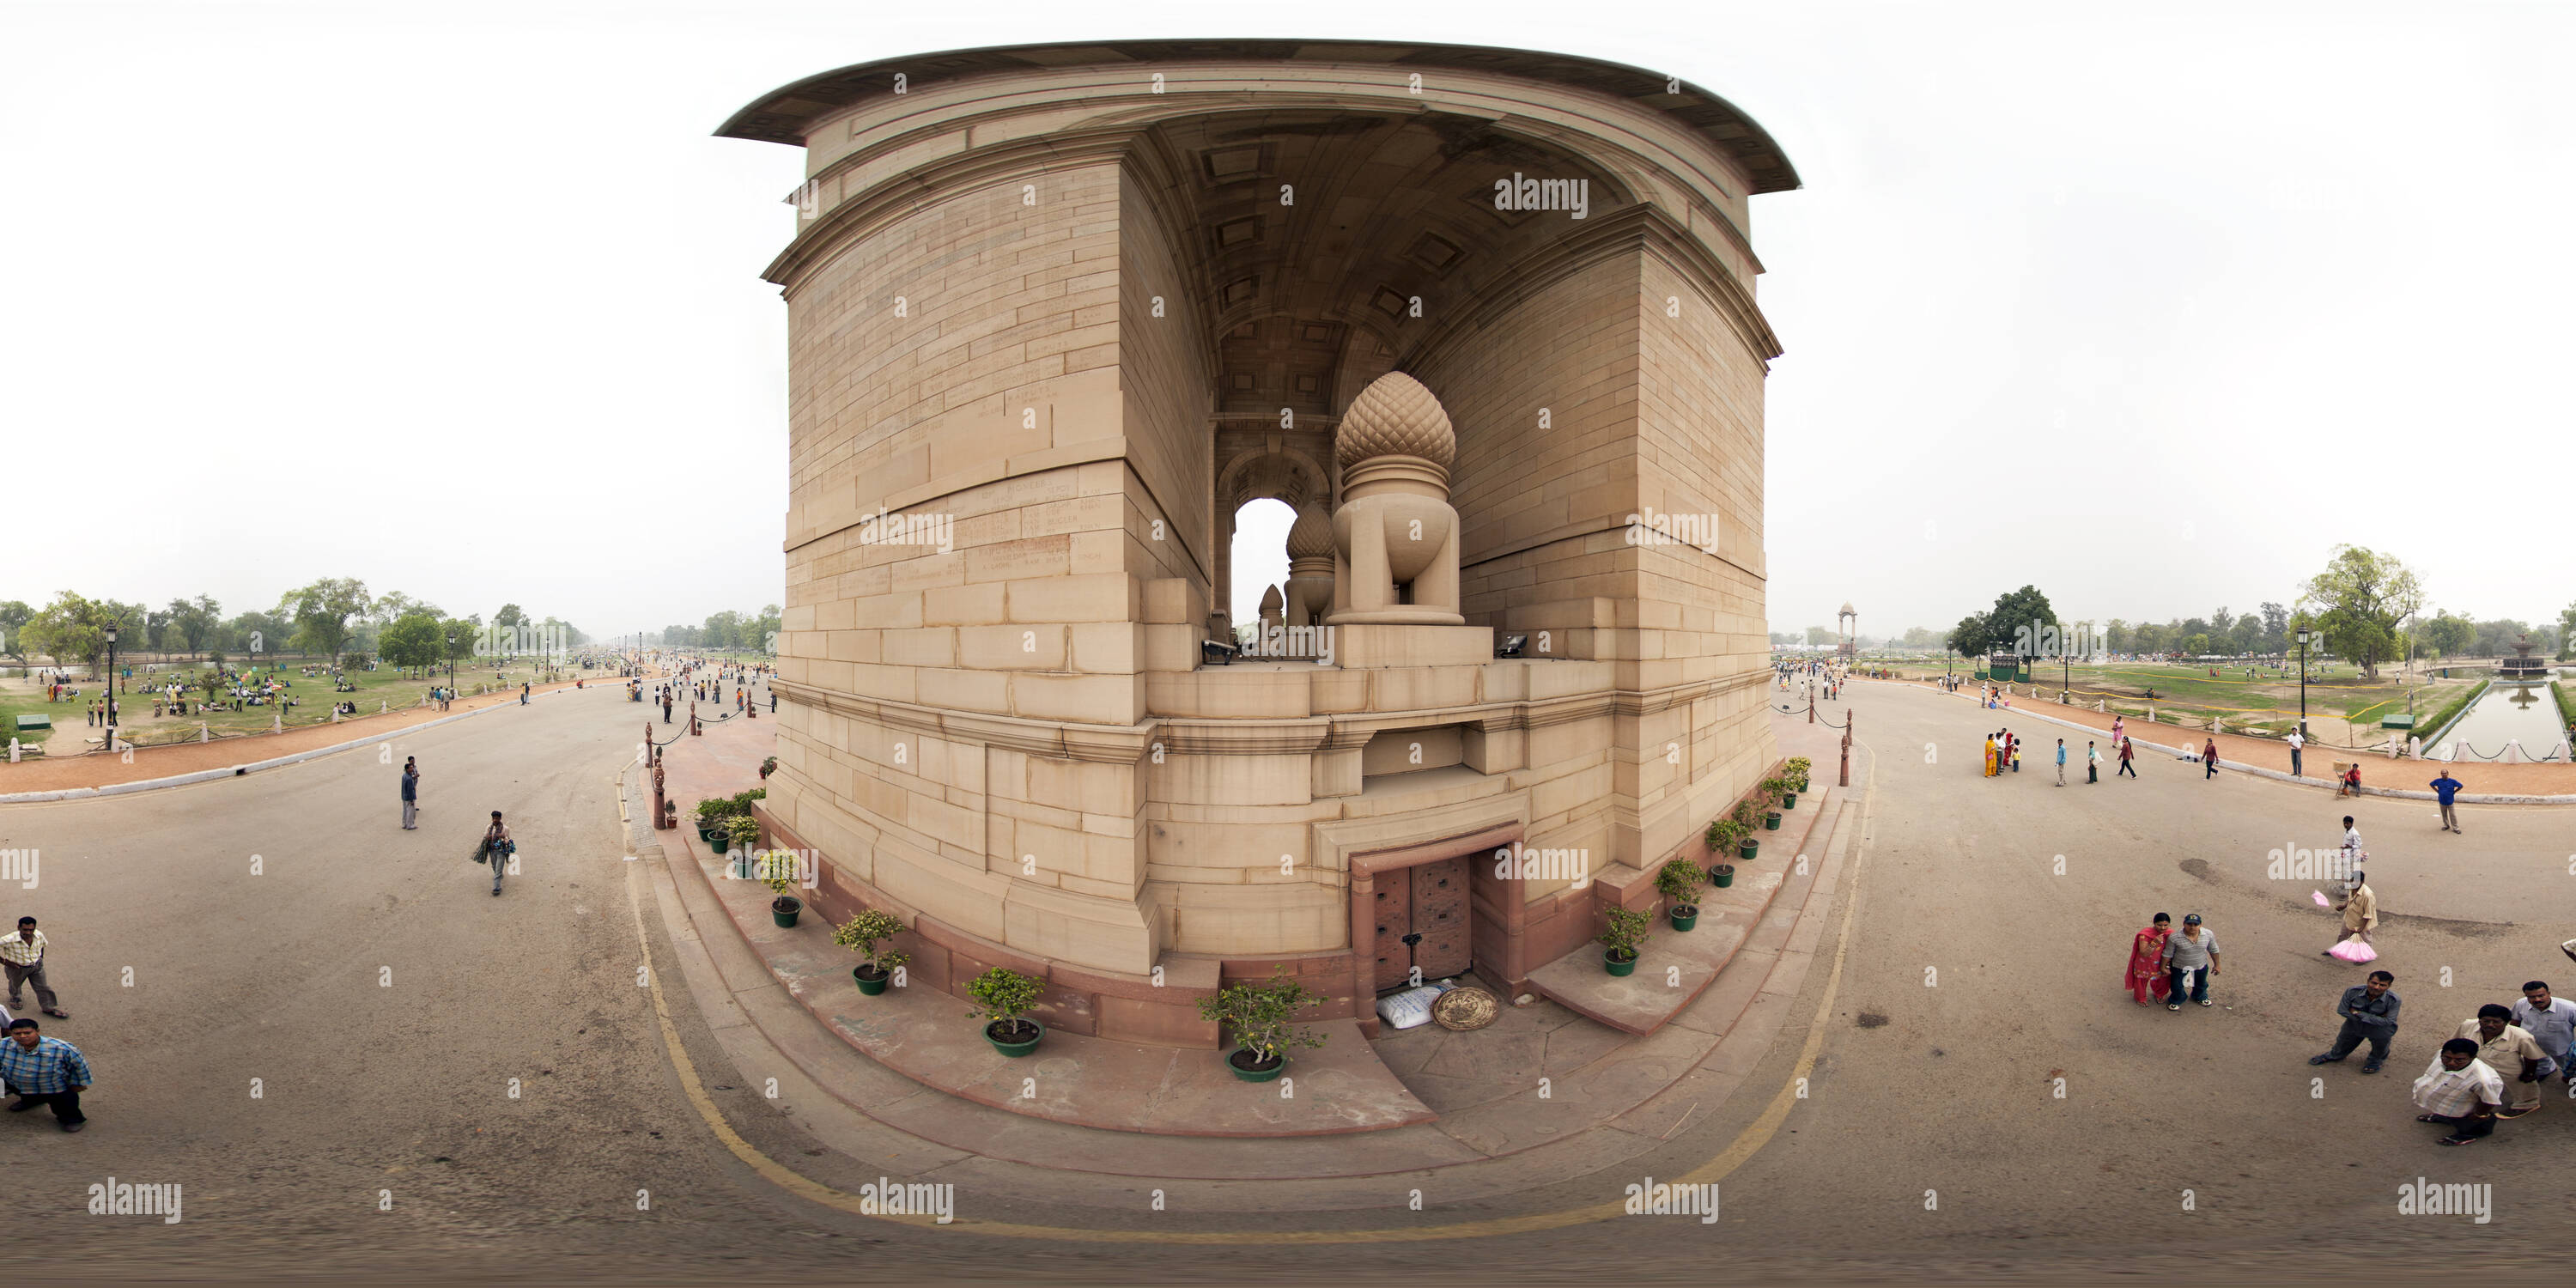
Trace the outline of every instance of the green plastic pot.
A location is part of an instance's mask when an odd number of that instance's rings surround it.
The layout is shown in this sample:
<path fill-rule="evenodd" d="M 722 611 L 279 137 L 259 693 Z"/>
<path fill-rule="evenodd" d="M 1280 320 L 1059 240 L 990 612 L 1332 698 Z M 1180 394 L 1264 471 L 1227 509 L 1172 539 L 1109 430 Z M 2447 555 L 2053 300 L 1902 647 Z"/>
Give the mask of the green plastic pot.
<path fill-rule="evenodd" d="M 1668 911 L 1668 919 L 1672 929 L 1678 932 L 1687 932 L 1694 928 L 1698 912 L 1697 906 L 1688 905 L 1678 905 Z"/>
<path fill-rule="evenodd" d="M 1741 843 L 1738 850 L 1740 859 L 1748 861 L 1756 859 L 1758 855 L 1760 841 L 1749 839 Z"/>
<path fill-rule="evenodd" d="M 1613 976 L 1631 976 L 1637 966 L 1637 959 L 1633 955 L 1625 961 L 1619 960 L 1611 950 L 1605 950 L 1603 958 L 1608 973 Z"/>
<path fill-rule="evenodd" d="M 994 1030 L 1000 1022 L 995 1022 L 984 1027 L 983 1034 L 987 1042 L 1000 1054 L 1007 1057 L 1023 1057 L 1034 1051 L 1043 1039 L 1045 1030 L 1041 1023 L 1024 1017 L 1018 1022 L 1027 1025 L 1035 1034 L 1022 1042 L 1006 1042 L 995 1036 Z"/>
<path fill-rule="evenodd" d="M 1765 830 L 1778 830 L 1782 820 L 1782 813 L 1776 810 L 1766 812 Z"/>
<path fill-rule="evenodd" d="M 1784 792 L 1782 804 L 1784 809 L 1794 809 L 1796 804 L 1797 792 Z"/>
<path fill-rule="evenodd" d="M 1735 875 L 1735 866 L 1727 864 L 1718 864 L 1711 868 L 1710 874 L 1713 885 L 1719 888 L 1730 888 Z"/>
<path fill-rule="evenodd" d="M 791 928 L 795 926 L 801 911 L 801 902 L 790 897 L 781 900 L 774 900 L 771 906 L 771 914 L 776 925 L 781 928 Z M 782 901 L 790 905 L 783 912 L 778 905 Z"/>
<path fill-rule="evenodd" d="M 863 965 L 853 969 L 852 974 L 859 989 L 863 995 L 872 996 L 882 995 L 890 986 L 891 972 L 881 973 L 872 980 L 866 973 L 871 967 Z"/>
<path fill-rule="evenodd" d="M 1250 1083 L 1266 1083 L 1277 1079 L 1284 1071 L 1287 1061 L 1284 1057 L 1274 1057 L 1275 1063 L 1267 1068 L 1246 1068 L 1243 1058 L 1253 1054 L 1250 1048 L 1239 1048 L 1224 1058 L 1228 1068 L 1237 1079 Z"/>

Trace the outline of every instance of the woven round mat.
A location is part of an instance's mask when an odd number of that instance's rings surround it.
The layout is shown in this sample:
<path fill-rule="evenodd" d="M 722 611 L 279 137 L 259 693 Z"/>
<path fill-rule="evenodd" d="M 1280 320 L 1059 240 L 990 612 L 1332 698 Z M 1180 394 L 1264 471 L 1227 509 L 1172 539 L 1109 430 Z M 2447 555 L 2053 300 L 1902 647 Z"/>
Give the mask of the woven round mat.
<path fill-rule="evenodd" d="M 1485 989 L 1473 986 L 1462 986 L 1443 993 L 1432 1005 L 1432 1019 L 1444 1029 L 1455 1031 L 1468 1031 L 1482 1028 L 1492 1023 L 1498 1014 L 1500 1003 L 1496 995 Z"/>

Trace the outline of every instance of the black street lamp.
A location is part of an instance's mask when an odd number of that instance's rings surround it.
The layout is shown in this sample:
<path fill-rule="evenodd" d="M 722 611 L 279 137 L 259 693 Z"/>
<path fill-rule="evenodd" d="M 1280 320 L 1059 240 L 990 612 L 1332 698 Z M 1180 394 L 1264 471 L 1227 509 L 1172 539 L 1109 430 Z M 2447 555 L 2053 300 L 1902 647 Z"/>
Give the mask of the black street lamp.
<path fill-rule="evenodd" d="M 455 686 L 454 682 L 455 670 L 454 663 L 456 655 L 456 636 L 451 632 L 446 635 L 447 657 L 450 683 L 448 687 L 453 692 Z"/>
<path fill-rule="evenodd" d="M 2300 722 L 2299 727 L 2302 738 L 2312 737 L 2308 729 L 2306 692 L 2307 680 L 2307 651 L 2316 632 L 2303 626 L 2296 633 L 2295 638 L 2300 650 Z"/>
<path fill-rule="evenodd" d="M 111 624 L 104 631 L 108 654 L 105 717 L 107 750 L 114 751 L 116 746 L 117 695 L 116 674 L 116 647 L 118 640 L 118 627 Z"/>

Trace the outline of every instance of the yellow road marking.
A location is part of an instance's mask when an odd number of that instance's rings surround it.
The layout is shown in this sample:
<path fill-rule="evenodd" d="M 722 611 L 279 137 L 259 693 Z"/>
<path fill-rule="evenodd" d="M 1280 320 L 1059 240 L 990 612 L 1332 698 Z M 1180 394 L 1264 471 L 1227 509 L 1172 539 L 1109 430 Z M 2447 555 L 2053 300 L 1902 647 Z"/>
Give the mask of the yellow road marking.
<path fill-rule="evenodd" d="M 1053 1227 L 955 1217 L 947 1228 L 996 1237 L 1082 1242 L 1199 1245 L 1395 1243 L 1482 1238 L 1578 1225 L 1623 1215 L 1624 1203 L 1612 1201 L 1567 1210 L 1420 1228 L 1295 1231 L 1167 1231 Z M 1874 806 L 1875 776 L 1864 794 L 1852 856 L 1850 880 L 1831 970 L 1801 1052 L 1787 1079 L 1760 1116 L 1721 1153 L 1680 1179 L 1688 1183 L 1714 1183 L 1745 1164 L 1775 1136 L 1797 1103 L 1797 1086 L 1809 1077 L 1818 1058 L 1844 970 L 1858 898 L 1858 881 Z M 665 1046 L 687 1096 L 712 1134 L 741 1162 L 770 1183 L 817 1204 L 872 1219 L 918 1226 L 938 1226 L 936 1218 L 863 1211 L 863 1198 L 807 1178 L 763 1154 L 733 1129 L 705 1088 L 678 1035 L 658 972 L 645 973 Z M 650 963 L 650 946 L 636 882 L 629 880 L 628 891 L 644 962 Z M 1854 745 L 1868 755 L 1874 772 L 1875 750 L 1855 738 Z"/>

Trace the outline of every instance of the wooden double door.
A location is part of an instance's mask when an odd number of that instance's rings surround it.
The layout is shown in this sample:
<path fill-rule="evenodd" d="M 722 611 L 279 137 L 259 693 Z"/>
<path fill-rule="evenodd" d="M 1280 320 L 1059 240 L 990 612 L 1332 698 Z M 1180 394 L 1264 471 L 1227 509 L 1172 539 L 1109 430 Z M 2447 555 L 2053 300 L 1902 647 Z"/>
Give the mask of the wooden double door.
<path fill-rule="evenodd" d="M 1471 916 L 1469 894 L 1469 856 L 1463 856 L 1377 873 L 1374 884 L 1374 920 L 1375 988 L 1382 991 L 1465 973 L 1472 964 Z"/>

